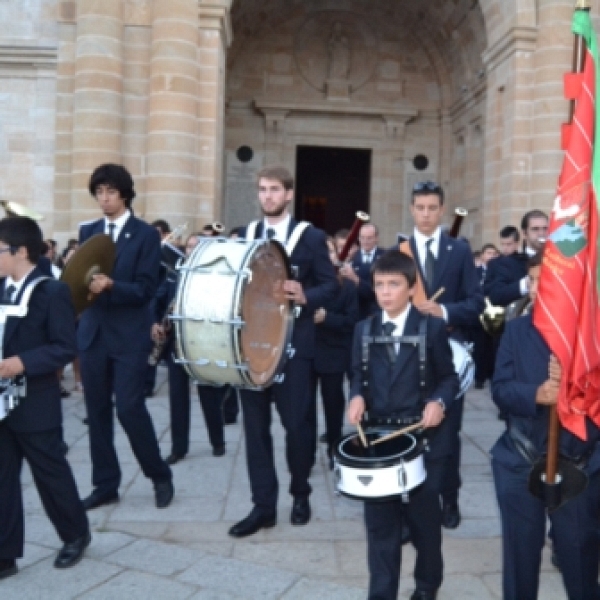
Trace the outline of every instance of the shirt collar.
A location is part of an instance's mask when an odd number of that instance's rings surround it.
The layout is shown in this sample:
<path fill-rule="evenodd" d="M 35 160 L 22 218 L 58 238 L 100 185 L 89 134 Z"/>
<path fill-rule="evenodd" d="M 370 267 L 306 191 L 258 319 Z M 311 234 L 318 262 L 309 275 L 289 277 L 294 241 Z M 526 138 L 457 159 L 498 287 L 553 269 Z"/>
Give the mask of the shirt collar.
<path fill-rule="evenodd" d="M 284 219 L 275 225 L 269 224 L 266 218 L 263 219 L 263 237 L 266 238 L 267 236 L 267 229 L 271 228 L 275 231 L 275 235 L 273 239 L 285 245 L 287 238 L 291 217 L 288 213 Z"/>
<path fill-rule="evenodd" d="M 24 283 L 35 268 L 33 265 L 28 272 L 18 281 L 16 281 L 10 276 L 7 277 L 5 281 L 5 290 L 9 288 L 11 285 L 15 287 L 11 300 L 14 302 L 16 298 L 17 298 Z"/>
<path fill-rule="evenodd" d="M 441 234 L 441 229 L 439 226 L 435 231 L 432 236 L 426 236 L 420 232 L 415 228 L 414 231 L 414 237 L 418 252 L 420 256 L 424 256 L 426 247 L 425 244 L 429 239 L 433 239 L 433 243 L 431 245 L 431 251 L 436 259 L 438 254 L 440 240 Z"/>
<path fill-rule="evenodd" d="M 382 325 L 387 322 L 391 322 L 395 324 L 396 328 L 393 333 L 393 335 L 398 336 L 403 336 L 406 322 L 411 307 L 410 302 L 402 313 L 401 313 L 394 319 L 390 318 L 386 311 L 382 311 Z"/>
<path fill-rule="evenodd" d="M 123 214 L 113 221 L 110 221 L 106 216 L 104 219 L 105 223 L 104 230 L 106 234 L 110 233 L 109 227 L 109 223 L 115 223 L 114 236 L 115 241 L 116 241 L 125 224 L 131 215 L 131 211 L 127 209 Z"/>

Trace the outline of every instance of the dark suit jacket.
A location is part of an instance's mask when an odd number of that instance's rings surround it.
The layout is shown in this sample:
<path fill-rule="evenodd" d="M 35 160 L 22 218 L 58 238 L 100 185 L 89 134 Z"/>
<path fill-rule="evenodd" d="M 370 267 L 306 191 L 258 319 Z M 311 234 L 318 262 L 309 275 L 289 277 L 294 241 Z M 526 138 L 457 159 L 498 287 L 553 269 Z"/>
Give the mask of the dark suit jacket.
<path fill-rule="evenodd" d="M 352 339 L 354 328 L 359 319 L 357 290 L 355 284 L 348 280 L 342 280 L 341 285 L 334 299 L 325 306 L 326 316 L 323 322 L 316 325 L 316 338 L 315 369 L 316 373 L 342 373 L 347 371 L 351 363 L 351 357 Z"/>
<path fill-rule="evenodd" d="M 404 418 L 421 416 L 426 400 L 441 398 L 444 402 L 447 410 L 451 409 L 459 388 L 458 379 L 454 369 L 452 354 L 449 344 L 444 320 L 429 316 L 427 326 L 427 370 L 425 400 L 421 400 L 418 352 L 418 346 L 402 344 L 394 365 L 390 362 L 385 344 L 374 344 L 370 346 L 369 367 L 369 382 L 370 396 L 368 409 L 370 417 L 391 417 Z M 362 369 L 361 371 L 363 322 L 356 326 L 354 335 L 352 361 L 353 371 L 351 390 L 351 397 L 362 394 Z M 431 445 L 431 456 L 437 458 L 448 454 L 451 436 L 447 434 L 443 423 L 427 432 Z M 421 316 L 416 309 L 411 308 L 406 323 L 403 335 L 407 336 L 418 335 Z M 372 334 L 382 335 L 382 314 L 380 310 L 371 320 Z"/>
<path fill-rule="evenodd" d="M 297 274 L 295 279 L 301 283 L 308 303 L 301 307 L 300 315 L 295 319 L 292 343 L 295 350 L 294 356 L 301 358 L 313 358 L 315 343 L 315 327 L 313 318 L 315 310 L 325 305 L 334 298 L 339 286 L 334 269 L 329 256 L 324 232 L 310 225 L 303 233 L 289 258 L 291 265 L 297 268 Z M 261 239 L 263 232 L 263 223 L 261 219 L 256 229 L 256 239 Z M 292 217 L 288 234 L 288 239 L 297 222 Z M 245 237 L 246 229 L 240 232 L 240 237 Z"/>
<path fill-rule="evenodd" d="M 372 283 L 371 268 L 374 262 L 385 252 L 383 248 L 376 247 L 375 255 L 370 263 L 364 263 L 362 253 L 360 250 L 356 253 L 351 263 L 354 270 L 359 278 L 359 283 L 357 287 L 360 318 L 364 319 L 378 310 L 375 294 L 373 290 Z"/>
<path fill-rule="evenodd" d="M 482 291 L 474 264 L 470 247 L 467 243 L 459 239 L 453 238 L 442 232 L 440 238 L 438 256 L 436 261 L 433 286 L 428 284 L 422 271 L 414 237 L 410 237 L 410 246 L 423 282 L 428 297 L 430 297 L 442 287 L 446 288 L 444 292 L 436 301 L 446 307 L 448 317 L 447 326 L 454 328 L 453 337 L 458 334 L 457 329 L 466 329 L 476 324 L 485 305 Z"/>
<path fill-rule="evenodd" d="M 50 279 L 38 284 L 31 296 L 27 315 L 21 318 L 9 317 L 5 326 L 3 347 L 5 357 L 19 356 L 25 367 L 26 385 L 26 396 L 7 418 L 8 425 L 12 430 L 22 432 L 34 432 L 52 429 L 62 425 L 62 415 L 60 389 L 57 372 L 76 357 L 75 315 L 68 287 L 63 283 Z M 45 274 L 36 267 L 29 275 L 21 288 L 17 302 L 29 282 Z M 0 282 L 0 296 L 4 293 L 5 281 L 3 278 Z"/>
<path fill-rule="evenodd" d="M 89 348 L 100 329 L 110 353 L 148 352 L 149 334 L 152 323 L 152 315 L 150 305 L 156 293 L 159 278 L 160 256 L 160 241 L 158 233 L 154 228 L 132 215 L 127 221 L 117 240 L 116 258 L 112 273 L 107 274 L 115 281 L 111 291 L 103 292 L 90 307 L 83 312 L 78 327 L 78 343 L 80 352 Z M 83 243 L 93 235 L 104 232 L 104 218 L 81 226 L 79 242 Z"/>
<path fill-rule="evenodd" d="M 492 260 L 488 264 L 488 272 L 484 286 L 484 292 L 494 306 L 507 306 L 514 301 L 520 299 L 522 296 L 519 283 L 522 278 L 527 275 L 527 265 L 529 258 L 526 253 L 515 253 L 511 255 L 498 257 Z"/>
<path fill-rule="evenodd" d="M 477 266 L 476 269 L 477 276 L 478 280 L 479 281 L 481 286 L 483 286 L 487 277 L 488 273 L 488 269 L 483 267 L 484 266 Z"/>
<path fill-rule="evenodd" d="M 507 322 L 498 350 L 492 388 L 494 401 L 502 411 L 508 415 L 508 427 L 515 427 L 529 439 L 540 453 L 545 452 L 547 444 L 548 416 L 548 408 L 535 403 L 535 398 L 538 387 L 547 379 L 550 350 L 546 343 L 533 324 L 533 315 L 529 314 Z M 594 471 L 600 468 L 600 446 L 596 445 L 600 438 L 600 431 L 588 418 L 587 423 L 588 442 L 584 442 L 564 429 L 561 430 L 560 443 L 560 452 L 573 458 L 579 457 L 589 450 L 594 449 L 593 455 L 590 461 L 590 470 Z M 501 463 L 511 467 L 525 467 L 529 465 L 525 458 L 517 451 L 509 435 L 506 431 L 492 448 L 492 456 Z"/>

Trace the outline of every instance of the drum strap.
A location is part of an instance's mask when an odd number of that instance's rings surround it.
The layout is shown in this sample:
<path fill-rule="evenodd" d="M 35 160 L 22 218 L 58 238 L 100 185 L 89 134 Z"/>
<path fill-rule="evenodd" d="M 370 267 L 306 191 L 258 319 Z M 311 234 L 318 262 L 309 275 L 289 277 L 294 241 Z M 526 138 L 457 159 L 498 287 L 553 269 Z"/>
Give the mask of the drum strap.
<path fill-rule="evenodd" d="M 371 344 L 411 344 L 419 347 L 419 394 L 422 402 L 426 400 L 427 368 L 427 316 L 424 315 L 420 318 L 418 335 L 406 336 L 380 336 L 372 335 L 374 323 L 373 317 L 370 317 L 363 322 L 361 350 L 361 371 L 362 375 L 361 388 L 361 392 L 367 406 L 369 406 L 371 399 L 371 395 L 369 387 L 369 364 L 370 348 Z"/>
<path fill-rule="evenodd" d="M 285 248 L 288 256 L 291 256 L 300 238 L 304 232 L 311 224 L 306 221 L 302 221 L 297 223 L 292 233 L 285 244 Z M 246 240 L 256 240 L 256 231 L 260 221 L 256 220 L 248 224 L 246 231 Z"/>

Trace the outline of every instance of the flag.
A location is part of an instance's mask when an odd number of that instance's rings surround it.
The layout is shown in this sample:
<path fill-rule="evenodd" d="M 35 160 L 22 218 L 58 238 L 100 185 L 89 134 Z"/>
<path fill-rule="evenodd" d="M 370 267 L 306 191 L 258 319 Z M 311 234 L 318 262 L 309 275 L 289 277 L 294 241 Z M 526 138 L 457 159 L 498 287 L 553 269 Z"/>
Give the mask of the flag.
<path fill-rule="evenodd" d="M 600 316 L 597 287 L 598 227 L 598 195 L 600 188 L 600 161 L 598 129 L 600 124 L 596 102 L 596 86 L 599 62 L 597 43 L 588 11 L 576 10 L 573 19 L 573 33 L 585 39 L 585 64 L 583 74 L 568 74 L 565 78 L 566 97 L 577 101 L 572 123 L 563 127 L 563 144 L 565 155 L 550 220 L 534 313 L 534 323 L 561 364 L 563 373 L 557 406 L 558 415 L 563 427 L 582 439 L 586 439 L 585 416 L 600 426 Z"/>

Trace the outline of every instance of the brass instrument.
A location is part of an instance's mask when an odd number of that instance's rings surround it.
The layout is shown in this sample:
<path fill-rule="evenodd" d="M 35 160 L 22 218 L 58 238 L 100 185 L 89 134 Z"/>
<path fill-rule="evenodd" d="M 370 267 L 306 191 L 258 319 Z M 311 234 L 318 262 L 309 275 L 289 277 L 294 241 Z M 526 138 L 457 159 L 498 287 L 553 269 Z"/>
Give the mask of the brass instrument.
<path fill-rule="evenodd" d="M 4 200 L 0 200 L 0 204 L 4 209 L 8 217 L 24 216 L 32 219 L 37 221 L 45 219 L 43 215 L 32 210 L 18 203 L 11 201 Z"/>
<path fill-rule="evenodd" d="M 505 308 L 500 306 L 494 306 L 486 296 L 485 301 L 486 306 L 484 310 L 479 317 L 479 318 L 484 330 L 491 336 L 498 336 L 502 334 L 504 328 L 505 314 Z"/>
<path fill-rule="evenodd" d="M 211 226 L 213 233 L 218 236 L 222 234 L 225 230 L 225 228 L 223 224 L 217 221 L 216 221 L 211 224 Z"/>
<path fill-rule="evenodd" d="M 355 221 L 349 233 L 345 243 L 338 257 L 340 262 L 343 263 L 346 259 L 352 246 L 358 238 L 361 227 L 370 221 L 370 216 L 366 213 L 361 211 L 357 211 Z"/>

